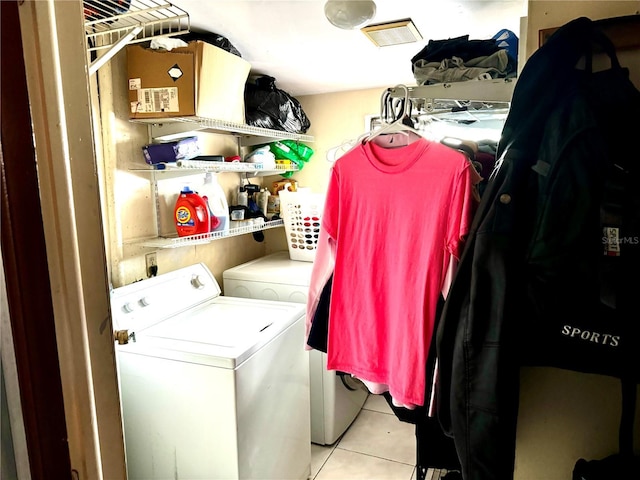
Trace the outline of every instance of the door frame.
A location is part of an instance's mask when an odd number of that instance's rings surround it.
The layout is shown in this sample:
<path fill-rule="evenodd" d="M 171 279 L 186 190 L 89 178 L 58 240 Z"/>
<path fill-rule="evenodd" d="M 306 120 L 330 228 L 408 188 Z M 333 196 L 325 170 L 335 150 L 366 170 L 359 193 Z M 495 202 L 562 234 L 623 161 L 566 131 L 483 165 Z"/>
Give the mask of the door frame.
<path fill-rule="evenodd" d="M 35 149 L 35 165 L 40 205 L 38 211 L 29 210 L 29 215 L 40 214 L 43 239 L 39 251 L 44 259 L 38 263 L 43 275 L 35 280 L 29 269 L 15 270 L 6 278 L 8 290 L 17 274 L 24 277 L 23 293 L 28 300 L 30 284 L 47 281 L 52 315 L 38 318 L 36 323 L 50 325 L 53 332 L 33 334 L 54 340 L 62 395 L 41 399 L 49 404 L 61 401 L 64 408 L 64 421 L 70 466 L 75 478 L 93 480 L 126 478 L 122 421 L 116 372 L 115 351 L 111 322 L 107 268 L 98 176 L 97 172 L 82 1 L 29 0 L 9 3 L 18 4 L 19 30 L 25 67 L 33 136 L 26 130 Z M 26 347 L 34 355 L 32 334 Z M 8 251 L 3 247 L 6 273 Z M 50 357 L 38 358 L 38 362 L 52 362 Z M 28 436 L 33 426 L 25 422 Z M 11 311 L 12 325 L 18 324 Z M 21 207 L 11 200 L 15 210 Z M 35 251 L 28 250 L 33 260 Z M 50 470 L 44 478 L 52 478 Z"/>

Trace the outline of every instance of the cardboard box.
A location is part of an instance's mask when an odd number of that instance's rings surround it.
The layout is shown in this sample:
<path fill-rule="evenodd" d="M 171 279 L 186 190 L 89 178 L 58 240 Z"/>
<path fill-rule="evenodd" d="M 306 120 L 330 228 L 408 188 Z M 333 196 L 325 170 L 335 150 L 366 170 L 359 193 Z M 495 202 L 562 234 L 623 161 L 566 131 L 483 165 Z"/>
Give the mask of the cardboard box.
<path fill-rule="evenodd" d="M 193 41 L 186 47 L 177 48 L 170 51 L 148 49 L 138 45 L 127 46 L 128 79 L 129 84 L 130 118 L 158 118 L 196 116 L 245 124 L 244 93 L 245 85 L 250 69 L 250 64 L 242 58 L 210 44 L 200 41 Z"/>

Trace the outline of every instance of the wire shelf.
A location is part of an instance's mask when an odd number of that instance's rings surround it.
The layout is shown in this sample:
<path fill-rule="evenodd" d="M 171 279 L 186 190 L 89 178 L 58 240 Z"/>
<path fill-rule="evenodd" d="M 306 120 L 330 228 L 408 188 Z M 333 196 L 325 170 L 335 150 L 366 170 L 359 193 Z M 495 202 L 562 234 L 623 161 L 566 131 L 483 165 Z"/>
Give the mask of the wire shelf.
<path fill-rule="evenodd" d="M 192 175 L 200 172 L 223 173 L 244 173 L 259 177 L 275 175 L 283 175 L 287 172 L 295 172 L 299 171 L 299 167 L 295 165 L 278 165 L 265 168 L 263 164 L 239 162 L 222 162 L 189 160 L 181 160 L 174 163 L 161 163 L 154 166 L 129 168 L 129 171 L 158 174 L 157 179 L 166 178 L 173 178 L 188 175 Z"/>
<path fill-rule="evenodd" d="M 192 246 L 210 243 L 212 241 L 246 234 L 284 226 L 282 218 L 277 220 L 267 221 L 263 223 L 256 223 L 244 226 L 234 228 L 230 228 L 228 232 L 213 232 L 183 237 L 157 237 L 146 239 L 127 242 L 128 245 L 134 245 L 151 248 L 175 248 L 187 246 Z"/>
<path fill-rule="evenodd" d="M 273 174 L 284 173 L 288 171 L 298 171 L 298 167 L 286 167 L 282 165 L 277 165 L 274 167 L 265 168 L 263 164 L 259 163 L 229 162 L 218 162 L 191 160 L 180 160 L 176 162 L 175 167 L 167 165 L 166 168 L 174 170 L 189 169 L 205 170 L 213 173 L 234 172 L 259 173 L 266 173 L 273 172 Z"/>
<path fill-rule="evenodd" d="M 196 129 L 208 130 L 214 132 L 232 134 L 238 137 L 259 137 L 271 139 L 288 139 L 298 141 L 302 141 L 313 142 L 313 136 L 263 128 L 221 120 L 195 116 L 190 116 L 186 117 L 175 117 L 148 119 L 150 118 L 130 119 L 131 122 L 149 124 L 153 125 L 155 129 L 152 137 L 157 138 L 165 135 L 161 130 L 166 127 L 170 130 L 170 124 L 183 124 Z"/>
<path fill-rule="evenodd" d="M 187 12 L 167 2 L 148 0 L 84 0 L 83 4 L 84 8 L 85 28 L 89 51 L 94 51 L 111 48 L 128 35 L 134 34 L 133 38 L 128 39 L 126 43 L 138 43 L 160 37 L 173 36 L 190 32 L 190 20 Z"/>
<path fill-rule="evenodd" d="M 458 100 L 477 101 L 510 102 L 511 100 L 517 79 L 515 78 L 505 78 L 507 79 L 475 80 L 418 86 L 412 86 L 404 87 L 408 90 L 408 96 L 411 99 L 425 100 L 433 102 L 435 100 Z M 392 97 L 404 97 L 407 93 L 404 89 L 395 87 L 389 90 Z"/>

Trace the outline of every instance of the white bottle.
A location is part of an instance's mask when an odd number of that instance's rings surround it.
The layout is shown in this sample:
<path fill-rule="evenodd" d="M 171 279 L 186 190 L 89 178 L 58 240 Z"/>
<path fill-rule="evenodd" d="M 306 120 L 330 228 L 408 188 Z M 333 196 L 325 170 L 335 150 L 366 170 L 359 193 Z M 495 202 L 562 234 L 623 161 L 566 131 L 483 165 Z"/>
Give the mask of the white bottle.
<path fill-rule="evenodd" d="M 256 202 L 258 207 L 265 217 L 267 213 L 267 207 L 269 195 L 269 191 L 265 188 L 262 188 L 259 193 L 256 194 L 257 198 Z"/>
<path fill-rule="evenodd" d="M 271 195 L 271 193 L 268 197 L 267 212 L 267 217 L 270 219 L 275 215 L 280 213 L 280 199 L 278 195 Z"/>
<path fill-rule="evenodd" d="M 238 190 L 237 197 L 237 205 L 248 207 L 248 192 L 244 190 L 244 186 L 240 186 Z"/>
<path fill-rule="evenodd" d="M 217 176 L 210 172 L 206 172 L 204 182 L 197 191 L 204 198 L 206 195 L 209 206 L 212 215 L 220 221 L 212 223 L 213 228 L 210 231 L 224 232 L 228 232 L 229 228 L 229 212 L 228 203 L 224 191 L 217 180 Z"/>

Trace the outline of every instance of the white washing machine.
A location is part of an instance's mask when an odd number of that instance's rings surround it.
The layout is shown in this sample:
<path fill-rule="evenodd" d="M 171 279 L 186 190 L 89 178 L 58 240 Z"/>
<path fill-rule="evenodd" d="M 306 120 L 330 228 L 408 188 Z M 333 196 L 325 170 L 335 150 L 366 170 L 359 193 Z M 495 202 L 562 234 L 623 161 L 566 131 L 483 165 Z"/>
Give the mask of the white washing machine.
<path fill-rule="evenodd" d="M 309 354 L 311 397 L 311 441 L 316 444 L 327 445 L 333 444 L 349 427 L 360 411 L 369 393 L 362 383 L 348 376 L 342 376 L 326 369 L 327 358 L 325 353 L 312 349 Z M 291 260 L 287 251 L 283 251 L 266 256 L 229 269 L 223 272 L 223 280 L 224 294 L 229 296 L 295 302 L 306 304 L 313 263 L 309 262 Z"/>
<path fill-rule="evenodd" d="M 298 304 L 222 296 L 215 278 L 202 263 L 112 290 L 111 302 L 114 328 L 135 334 L 135 341 L 115 346 L 122 404 L 128 480 L 181 478 L 197 480 L 232 479 L 307 479 L 310 475 L 310 438 L 308 353 L 302 347 L 304 336 L 304 307 Z"/>

